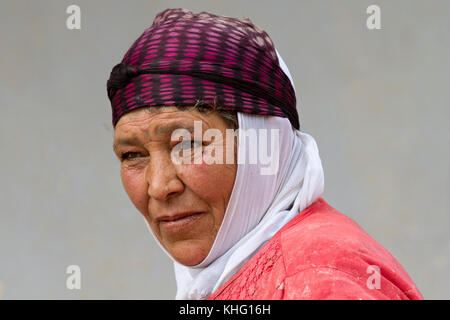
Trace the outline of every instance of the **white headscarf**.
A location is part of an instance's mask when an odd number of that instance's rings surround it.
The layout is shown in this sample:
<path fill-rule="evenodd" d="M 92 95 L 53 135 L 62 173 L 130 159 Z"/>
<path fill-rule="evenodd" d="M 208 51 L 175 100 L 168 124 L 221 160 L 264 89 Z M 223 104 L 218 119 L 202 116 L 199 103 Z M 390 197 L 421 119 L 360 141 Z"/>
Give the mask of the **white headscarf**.
<path fill-rule="evenodd" d="M 261 174 L 261 163 L 251 164 L 246 161 L 240 165 L 244 150 L 238 147 L 238 162 L 235 182 L 223 220 L 213 245 L 207 257 L 198 265 L 191 267 L 182 265 L 175 261 L 157 240 L 161 248 L 173 259 L 177 285 L 176 299 L 204 299 L 220 287 L 236 273 L 275 233 L 300 212 L 304 210 L 323 194 L 324 186 L 324 174 L 316 142 L 312 136 L 294 129 L 287 118 L 247 114 L 238 112 L 239 136 L 238 146 L 246 145 L 245 155 L 249 152 L 249 144 L 244 142 L 242 132 L 248 129 L 279 129 L 279 166 L 276 174 L 266 175 Z M 277 52 L 281 67 L 294 85 L 288 69 L 281 57 Z"/>

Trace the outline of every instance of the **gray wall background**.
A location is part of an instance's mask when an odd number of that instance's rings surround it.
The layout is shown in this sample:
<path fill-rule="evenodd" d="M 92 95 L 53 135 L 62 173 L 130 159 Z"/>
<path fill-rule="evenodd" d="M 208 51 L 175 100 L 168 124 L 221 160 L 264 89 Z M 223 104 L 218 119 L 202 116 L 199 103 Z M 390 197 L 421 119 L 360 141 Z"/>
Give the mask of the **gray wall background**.
<path fill-rule="evenodd" d="M 382 0 L 236 1 L 118 1 L 50 1 L 0 0 L 0 297 L 6 299 L 94 299 L 172 299 L 176 291 L 171 261 L 160 250 L 122 188 L 119 173 L 119 164 L 112 151 L 111 113 L 105 87 L 112 66 L 118 63 L 129 46 L 152 22 L 157 13 L 169 7 L 183 7 L 197 12 L 204 11 L 241 18 L 246 17 L 268 32 L 290 69 L 296 85 L 302 130 L 314 136 L 318 144 L 325 172 L 325 199 L 338 210 L 354 219 L 400 261 L 427 299 L 450 299 L 449 169 L 450 43 L 450 1 Z M 82 290 L 66 290 L 66 267 L 72 264 L 80 265 L 82 273 Z M 366 9 L 371 3 L 381 6 L 382 30 L 369 31 L 366 27 Z M 81 30 L 67 30 L 66 25 L 66 7 L 75 3 L 81 7 Z"/>

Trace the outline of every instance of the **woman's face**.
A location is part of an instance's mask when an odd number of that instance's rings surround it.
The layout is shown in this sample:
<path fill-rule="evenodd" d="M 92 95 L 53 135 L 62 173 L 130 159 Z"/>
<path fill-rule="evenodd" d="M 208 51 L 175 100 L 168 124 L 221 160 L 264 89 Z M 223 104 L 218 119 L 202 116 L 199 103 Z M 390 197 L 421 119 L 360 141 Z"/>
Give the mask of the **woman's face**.
<path fill-rule="evenodd" d="M 116 126 L 114 136 L 114 150 L 121 162 L 121 178 L 125 189 L 132 202 L 148 222 L 153 232 L 160 242 L 176 261 L 184 265 L 191 266 L 198 264 L 207 257 L 222 222 L 233 187 L 236 173 L 236 161 L 222 161 L 222 164 L 208 164 L 203 161 L 199 164 L 195 164 L 193 155 L 191 164 L 172 162 L 171 153 L 174 148 L 192 148 L 192 154 L 201 155 L 205 148 L 222 145 L 225 156 L 227 147 L 235 148 L 232 152 L 236 158 L 236 143 L 228 143 L 225 131 L 230 126 L 216 113 L 205 114 L 195 110 L 179 110 L 174 107 L 163 107 L 161 108 L 142 108 L 134 110 L 122 116 Z M 172 132 L 177 128 L 194 129 L 194 121 L 201 121 L 203 131 L 212 128 L 220 130 L 223 138 L 214 137 L 211 141 L 203 141 L 194 142 L 194 132 L 188 141 L 171 141 Z"/>

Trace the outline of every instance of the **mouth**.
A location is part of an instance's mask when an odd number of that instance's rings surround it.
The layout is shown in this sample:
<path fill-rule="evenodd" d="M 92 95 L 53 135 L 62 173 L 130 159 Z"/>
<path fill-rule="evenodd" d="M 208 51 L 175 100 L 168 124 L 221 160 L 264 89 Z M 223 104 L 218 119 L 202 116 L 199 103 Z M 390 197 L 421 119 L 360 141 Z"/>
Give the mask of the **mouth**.
<path fill-rule="evenodd" d="M 185 213 L 179 213 L 171 215 L 158 218 L 159 223 L 166 233 L 176 233 L 184 231 L 193 226 L 196 221 L 202 217 L 206 213 L 202 212 L 187 212 Z"/>

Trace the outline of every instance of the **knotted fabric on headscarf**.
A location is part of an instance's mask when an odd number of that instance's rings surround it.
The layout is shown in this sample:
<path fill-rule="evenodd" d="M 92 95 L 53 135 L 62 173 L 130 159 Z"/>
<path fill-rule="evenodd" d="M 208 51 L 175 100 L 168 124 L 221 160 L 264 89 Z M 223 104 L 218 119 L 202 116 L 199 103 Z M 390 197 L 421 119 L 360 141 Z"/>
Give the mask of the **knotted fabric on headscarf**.
<path fill-rule="evenodd" d="M 193 106 L 199 101 L 212 106 L 219 105 L 225 110 L 231 110 L 249 114 L 270 115 L 287 118 L 297 130 L 300 126 L 296 105 L 295 93 L 288 78 L 281 69 L 273 43 L 267 33 L 256 26 L 248 19 L 242 19 L 220 16 L 204 12 L 197 14 L 185 9 L 167 9 L 157 15 L 152 25 L 133 43 L 121 62 L 114 67 L 107 82 L 107 90 L 112 108 L 114 127 L 122 115 L 137 108 L 145 106 Z"/>

